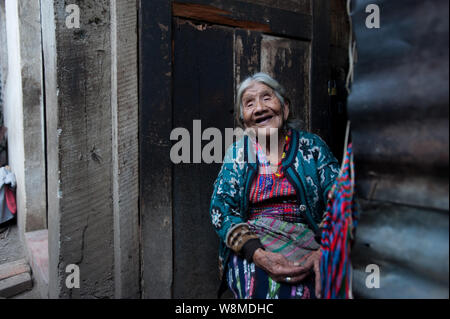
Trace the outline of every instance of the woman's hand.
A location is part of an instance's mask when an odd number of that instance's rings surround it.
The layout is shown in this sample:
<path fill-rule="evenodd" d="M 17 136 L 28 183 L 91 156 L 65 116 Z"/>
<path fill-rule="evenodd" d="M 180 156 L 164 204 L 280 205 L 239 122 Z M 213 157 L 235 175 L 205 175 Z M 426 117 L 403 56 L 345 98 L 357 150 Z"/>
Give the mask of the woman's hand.
<path fill-rule="evenodd" d="M 309 272 L 314 272 L 315 276 L 315 293 L 317 298 L 321 298 L 321 283 L 320 268 L 321 250 L 319 249 L 306 256 L 301 260 L 305 260 L 303 264 L 303 267 L 307 268 Z"/>
<path fill-rule="evenodd" d="M 319 264 L 321 255 L 320 250 L 315 251 L 305 257 L 303 265 L 300 266 L 299 262 L 295 263 L 288 260 L 282 254 L 269 252 L 260 248 L 255 251 L 253 258 L 253 262 L 259 267 L 266 271 L 272 279 L 278 282 L 298 283 L 303 280 L 314 271 L 315 275 L 315 292 L 317 297 L 321 299 L 321 292 L 320 269 Z"/>

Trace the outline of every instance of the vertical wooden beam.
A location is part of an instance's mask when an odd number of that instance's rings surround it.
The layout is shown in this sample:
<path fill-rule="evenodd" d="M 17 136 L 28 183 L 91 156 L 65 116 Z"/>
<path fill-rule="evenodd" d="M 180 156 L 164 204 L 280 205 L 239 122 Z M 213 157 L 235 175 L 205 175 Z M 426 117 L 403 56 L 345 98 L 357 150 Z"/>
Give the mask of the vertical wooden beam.
<path fill-rule="evenodd" d="M 330 125 L 329 121 L 330 117 L 330 107 L 328 93 L 329 65 L 328 57 L 330 37 L 330 17 L 329 13 L 330 9 L 330 5 L 328 0 L 312 0 L 313 10 L 313 30 L 311 70 L 311 102 L 310 121 L 311 125 L 310 130 L 328 141 L 330 140 L 329 131 Z"/>
<path fill-rule="evenodd" d="M 140 4 L 140 69 L 140 190 L 141 233 L 143 272 L 143 286 L 142 290 L 144 298 L 172 298 L 173 267 L 172 182 L 172 163 L 170 159 L 170 153 L 171 143 L 169 138 L 172 127 L 172 28 L 171 1 L 161 0 L 150 1 L 142 0 Z"/>
<path fill-rule="evenodd" d="M 111 95 L 112 123 L 113 199 L 114 220 L 115 298 L 140 298 L 139 223 L 139 209 L 138 205 L 139 187 L 138 118 L 138 77 L 137 24 L 137 11 L 136 0 L 111 0 L 111 49 L 112 59 L 111 63 L 112 89 Z"/>
<path fill-rule="evenodd" d="M 111 83 L 110 4 L 108 0 L 83 0 L 73 1 L 80 9 L 80 28 L 68 28 L 66 24 L 66 0 L 41 0 L 42 10 L 46 88 L 48 175 L 49 249 L 50 256 L 49 287 L 51 298 L 114 298 L 114 250 L 112 188 L 112 154 Z M 80 289 L 69 289 L 66 285 L 66 267 L 70 264 L 78 265 L 80 270 Z"/>
<path fill-rule="evenodd" d="M 23 115 L 24 183 L 24 205 L 19 219 L 25 218 L 23 232 L 38 230 L 47 228 L 46 199 L 45 137 L 43 83 L 41 32 L 40 4 L 36 1 L 27 0 L 18 2 L 21 64 L 23 103 Z"/>

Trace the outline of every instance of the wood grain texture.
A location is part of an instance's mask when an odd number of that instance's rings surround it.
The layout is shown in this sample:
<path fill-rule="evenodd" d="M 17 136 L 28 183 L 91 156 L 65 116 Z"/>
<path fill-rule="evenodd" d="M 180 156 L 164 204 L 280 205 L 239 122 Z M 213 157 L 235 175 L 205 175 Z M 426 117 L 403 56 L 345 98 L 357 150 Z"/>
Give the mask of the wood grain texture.
<path fill-rule="evenodd" d="M 140 120 L 140 200 L 142 257 L 143 269 L 142 277 L 143 282 L 142 293 L 143 298 L 172 298 L 173 269 L 172 176 L 172 163 L 170 159 L 170 133 L 172 129 L 172 26 L 171 5 L 170 1 L 141 1 L 140 40 Z"/>
<path fill-rule="evenodd" d="M 240 20 L 234 19 L 230 17 L 231 12 L 223 10 L 218 9 L 214 7 L 206 5 L 194 4 L 173 3 L 173 16 L 188 18 L 207 22 L 221 25 L 234 26 L 232 27 L 243 28 L 249 30 L 254 30 L 266 32 L 270 32 L 270 28 L 267 24 L 250 21 Z"/>
<path fill-rule="evenodd" d="M 310 93 L 310 51 L 311 43 L 308 42 L 264 35 L 262 39 L 261 50 L 261 70 L 276 78 L 285 88 L 291 103 L 291 109 L 297 119 L 301 121 L 301 125 L 303 129 L 310 129 L 309 117 L 310 111 L 310 103 L 309 99 Z"/>
<path fill-rule="evenodd" d="M 112 154 L 111 83 L 110 5 L 109 1 L 75 1 L 82 13 L 80 29 L 68 29 L 65 24 L 65 0 L 56 0 L 44 2 L 43 20 L 46 20 L 45 30 L 49 32 L 44 52 L 46 59 L 46 86 L 48 93 L 46 109 L 47 115 L 49 200 L 48 209 L 49 213 L 50 279 L 50 298 L 114 298 L 114 259 L 112 185 Z M 69 264 L 77 264 L 80 268 L 80 289 L 72 290 L 67 289 L 65 283 L 66 274 L 65 267 Z M 54 39 L 50 34 L 54 31 Z"/>
<path fill-rule="evenodd" d="M 233 28 L 213 26 L 200 31 L 188 24 L 177 24 L 174 34 L 175 41 L 173 106 L 174 112 L 173 127 L 185 127 L 190 133 L 192 158 L 196 152 L 193 143 L 199 143 L 203 146 L 209 143 L 200 136 L 196 137 L 193 127 L 193 120 L 201 120 L 201 131 L 213 127 L 219 129 L 224 137 L 225 127 L 233 127 L 233 88 L 234 84 L 233 73 Z M 176 164 L 173 169 L 173 212 L 174 246 L 174 298 L 215 298 L 219 284 L 218 267 L 218 239 L 210 222 L 209 208 L 214 181 L 220 169 L 220 163 L 208 164 L 203 162 L 198 164 Z"/>
<path fill-rule="evenodd" d="M 24 177 L 23 184 L 18 186 L 19 208 L 22 213 L 18 216 L 20 230 L 26 232 L 47 228 L 46 199 L 46 180 L 44 130 L 44 93 L 43 72 L 40 19 L 40 6 L 38 2 L 31 0 L 18 1 L 19 27 L 21 46 L 21 69 L 23 100 L 23 153 Z"/>
<path fill-rule="evenodd" d="M 111 94 L 113 136 L 112 140 L 114 224 L 115 276 L 115 298 L 140 298 L 139 213 L 138 201 L 139 195 L 138 110 L 138 83 L 137 20 L 136 0 L 111 0 L 111 6 L 112 13 L 111 30 L 112 60 L 112 96 Z"/>
<path fill-rule="evenodd" d="M 241 0 L 239 1 L 261 5 L 272 8 L 275 8 L 298 13 L 311 14 L 311 2 L 315 0 Z"/>
<path fill-rule="evenodd" d="M 236 86 L 243 81 L 247 77 L 261 70 L 261 47 L 262 33 L 258 32 L 236 29 L 234 35 L 234 67 L 235 71 L 234 74 Z"/>
<path fill-rule="evenodd" d="M 219 0 L 177 0 L 173 5 L 175 16 L 229 26 L 236 27 L 248 30 L 259 31 L 276 35 L 282 35 L 295 38 L 304 39 L 311 39 L 312 35 L 312 18 L 310 14 L 298 13 L 291 10 L 282 10 L 277 8 L 234 0 L 223 1 Z"/>

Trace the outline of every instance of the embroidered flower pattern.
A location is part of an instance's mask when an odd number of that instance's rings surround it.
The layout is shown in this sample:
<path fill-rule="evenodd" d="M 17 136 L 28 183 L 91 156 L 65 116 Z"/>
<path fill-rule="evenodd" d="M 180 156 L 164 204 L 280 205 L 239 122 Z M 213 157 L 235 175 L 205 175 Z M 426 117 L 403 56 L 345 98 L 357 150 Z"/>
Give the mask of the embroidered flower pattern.
<path fill-rule="evenodd" d="M 299 150 L 302 155 L 302 156 L 306 162 L 310 163 L 311 159 L 313 159 L 313 153 L 312 155 L 310 144 L 311 146 L 311 140 L 305 138 L 301 138 L 299 144 Z"/>
<path fill-rule="evenodd" d="M 219 209 L 215 208 L 213 208 L 211 214 L 212 223 L 215 228 L 220 229 L 222 226 L 222 215 Z"/>
<path fill-rule="evenodd" d="M 317 146 L 311 146 L 313 145 L 313 141 L 309 139 L 305 138 L 301 138 L 299 144 L 299 150 L 302 155 L 302 156 L 306 162 L 310 163 L 311 159 L 317 162 L 320 161 L 323 156 L 321 152 L 321 148 Z"/>

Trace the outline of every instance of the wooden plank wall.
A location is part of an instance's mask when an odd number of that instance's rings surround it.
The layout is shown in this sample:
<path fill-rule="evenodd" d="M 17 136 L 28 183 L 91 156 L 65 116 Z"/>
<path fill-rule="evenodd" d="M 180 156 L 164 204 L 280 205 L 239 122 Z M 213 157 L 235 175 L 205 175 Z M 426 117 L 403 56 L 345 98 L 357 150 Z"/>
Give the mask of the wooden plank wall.
<path fill-rule="evenodd" d="M 171 143 L 169 137 L 173 127 L 172 120 L 172 21 L 170 1 L 144 1 L 140 2 L 141 21 L 140 30 L 140 50 L 146 54 L 145 61 L 140 59 L 140 130 L 139 134 L 140 144 L 140 196 L 141 243 L 143 271 L 142 278 L 142 298 L 171 298 L 173 270 L 173 266 L 172 179 L 172 164 L 170 158 Z M 142 33 L 143 28 L 142 21 L 146 21 L 148 28 Z M 146 104 L 142 101 L 152 101 Z"/>
<path fill-rule="evenodd" d="M 136 4 L 135 0 L 111 0 L 111 45 L 112 49 L 111 96 L 112 126 L 113 131 L 112 144 L 113 176 L 114 227 L 115 271 L 115 298 L 140 298 L 140 259 L 139 244 L 140 240 L 139 225 L 139 186 L 138 127 L 139 123 L 138 112 L 138 68 L 137 21 L 138 17 Z"/>

